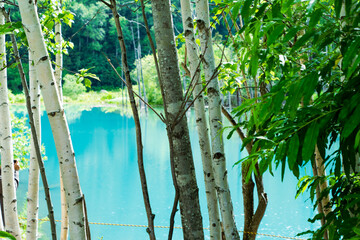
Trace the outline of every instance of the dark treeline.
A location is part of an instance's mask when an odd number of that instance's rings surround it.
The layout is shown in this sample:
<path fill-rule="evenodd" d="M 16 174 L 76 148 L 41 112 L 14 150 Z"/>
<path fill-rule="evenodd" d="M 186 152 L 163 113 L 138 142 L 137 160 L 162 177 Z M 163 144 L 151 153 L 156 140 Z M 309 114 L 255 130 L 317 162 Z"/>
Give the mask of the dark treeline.
<path fill-rule="evenodd" d="M 76 73 L 81 69 L 86 69 L 91 68 L 90 72 L 96 74 L 100 79 L 100 81 L 92 80 L 92 90 L 123 88 L 124 85 L 114 72 L 104 56 L 104 54 L 108 56 L 119 72 L 121 72 L 121 56 L 120 47 L 117 40 L 116 28 L 112 18 L 112 12 L 101 1 L 93 0 L 83 0 L 79 1 L 71 1 L 62 6 L 74 13 L 74 21 L 71 27 L 65 24 L 62 25 L 63 40 L 72 42 L 74 47 L 68 49 L 68 54 L 64 54 L 64 67 L 63 76 Z M 140 41 L 141 47 L 141 57 L 152 54 L 148 40 L 139 2 L 133 1 L 118 1 L 118 8 L 123 29 L 128 55 L 128 59 L 130 70 L 134 70 L 136 57 L 135 49 Z M 179 0 L 174 0 L 172 3 L 172 10 L 174 22 L 174 29 L 176 36 L 183 32 L 180 11 L 180 4 Z M 13 93 L 18 93 L 22 91 L 21 82 L 16 68 L 8 68 L 9 86 Z M 150 3 L 146 3 L 146 10 L 148 21 L 153 33 L 153 23 Z M 21 51 L 26 72 L 28 68 L 27 59 L 27 48 L 22 46 Z M 20 21 L 20 16 L 18 10 L 12 6 L 8 8 L 13 8 L 12 14 L 13 21 Z M 44 12 L 48 8 L 47 0 L 39 2 L 39 13 Z M 224 36 L 221 31 L 226 31 L 225 27 L 220 27 L 214 30 Z"/>
<path fill-rule="evenodd" d="M 79 70 L 91 68 L 90 72 L 95 74 L 99 77 L 101 81 L 92 81 L 92 90 L 107 89 L 111 89 L 123 87 L 123 84 L 111 68 L 103 54 L 107 55 L 120 72 L 121 56 L 120 47 L 117 40 L 116 28 L 113 20 L 111 11 L 100 1 L 92 0 L 84 0 L 80 1 L 72 1 L 63 6 L 74 14 L 74 21 L 71 28 L 67 25 L 63 24 L 62 28 L 63 40 L 72 42 L 74 46 L 73 49 L 68 48 L 68 54 L 64 56 L 64 69 L 63 76 L 69 73 L 73 74 Z M 147 39 L 140 6 L 139 2 L 131 1 L 127 2 L 119 0 L 118 7 L 128 53 L 128 60 L 131 70 L 135 68 L 135 48 L 140 40 L 141 48 L 141 57 L 152 53 Z M 14 93 L 18 93 L 22 91 L 21 82 L 16 68 L 8 68 L 9 87 Z M 181 17 L 179 13 L 179 1 L 174 1 L 173 6 L 174 22 L 177 35 L 182 32 Z M 146 9 L 148 20 L 152 31 L 153 21 L 149 2 Z M 23 46 L 21 50 L 26 72 L 28 68 L 26 61 L 27 57 L 27 50 Z M 18 12 L 15 8 L 12 12 L 13 17 L 13 21 L 20 21 L 20 17 Z M 47 10 L 40 3 L 39 8 L 39 12 Z"/>

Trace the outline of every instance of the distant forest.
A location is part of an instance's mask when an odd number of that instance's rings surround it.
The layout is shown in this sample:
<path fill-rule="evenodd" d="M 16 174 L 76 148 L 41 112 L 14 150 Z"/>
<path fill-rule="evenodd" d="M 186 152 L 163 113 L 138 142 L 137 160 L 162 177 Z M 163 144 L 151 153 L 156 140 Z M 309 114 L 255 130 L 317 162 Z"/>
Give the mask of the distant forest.
<path fill-rule="evenodd" d="M 73 48 L 68 48 L 68 54 L 64 56 L 64 66 L 63 77 L 67 74 L 73 74 L 81 69 L 86 69 L 91 68 L 90 72 L 96 74 L 100 79 L 100 81 L 92 80 L 92 90 L 123 88 L 123 84 L 106 60 L 104 54 L 108 56 L 120 72 L 121 55 L 120 48 L 118 44 L 116 30 L 111 11 L 102 3 L 96 0 L 64 1 L 63 6 L 74 14 L 74 21 L 71 27 L 64 24 L 62 26 L 62 33 L 65 41 L 69 41 L 73 43 Z M 146 30 L 144 26 L 140 5 L 134 1 L 119 1 L 118 8 L 122 23 L 125 40 L 127 46 L 128 60 L 131 70 L 135 68 L 135 52 L 139 40 L 141 45 L 141 58 L 152 53 L 150 47 L 146 34 Z M 21 82 L 16 68 L 10 66 L 8 70 L 9 86 L 13 93 L 18 93 L 22 91 Z M 183 31 L 180 12 L 180 4 L 179 0 L 174 0 L 172 4 L 175 34 L 178 35 Z M 153 25 L 150 2 L 146 6 L 148 22 L 153 31 Z M 27 49 L 23 46 L 21 49 L 25 70 L 29 69 L 26 63 L 27 55 Z M 18 11 L 14 10 L 12 16 L 13 21 L 20 21 L 20 16 Z M 220 26 L 215 29 L 224 37 L 226 29 Z M 38 2 L 39 13 L 47 8 L 45 8 Z M 11 61 L 11 54 L 8 54 L 10 63 L 15 61 Z"/>

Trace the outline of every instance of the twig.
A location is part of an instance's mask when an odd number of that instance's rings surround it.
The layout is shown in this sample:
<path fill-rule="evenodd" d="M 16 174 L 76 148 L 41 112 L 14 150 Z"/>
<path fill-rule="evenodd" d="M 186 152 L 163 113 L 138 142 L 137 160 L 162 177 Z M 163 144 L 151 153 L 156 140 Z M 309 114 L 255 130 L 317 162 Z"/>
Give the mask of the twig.
<path fill-rule="evenodd" d="M 91 21 L 95 19 L 95 17 L 99 14 L 102 9 L 100 8 L 89 21 L 82 25 L 78 31 L 77 31 L 71 36 L 70 37 L 67 41 L 70 42 L 72 38 L 78 34 L 82 29 L 88 25 Z M 107 5 L 107 3 L 105 1 L 101 0 L 99 1 L 101 1 L 105 4 Z"/>
<path fill-rule="evenodd" d="M 126 83 L 128 90 L 129 97 L 134 119 L 135 125 L 136 134 L 137 154 L 138 165 L 141 185 L 143 196 L 144 203 L 146 211 L 148 221 L 148 225 L 147 232 L 149 234 L 150 240 L 156 240 L 154 226 L 154 219 L 155 215 L 152 213 L 148 191 L 147 183 L 144 166 L 143 155 L 143 149 L 141 128 L 139 116 L 134 97 L 134 92 L 132 88 L 132 84 L 127 59 L 126 47 L 121 26 L 118 13 L 116 7 L 116 0 L 110 0 L 110 4 L 109 8 L 111 9 L 115 23 L 117 31 L 118 39 L 121 49 L 122 59 L 122 65 L 124 69 Z M 120 76 L 109 60 L 112 67 L 116 72 L 119 77 Z"/>
<path fill-rule="evenodd" d="M 162 115 L 161 115 L 147 102 L 134 91 L 132 89 L 132 91 L 136 97 L 137 97 L 149 107 L 160 119 L 161 121 L 165 123 L 166 121 Z M 125 80 L 123 79 L 114 66 L 111 61 L 103 51 L 102 53 L 107 60 L 110 65 L 113 69 L 122 82 L 129 88 L 129 87 Z"/>

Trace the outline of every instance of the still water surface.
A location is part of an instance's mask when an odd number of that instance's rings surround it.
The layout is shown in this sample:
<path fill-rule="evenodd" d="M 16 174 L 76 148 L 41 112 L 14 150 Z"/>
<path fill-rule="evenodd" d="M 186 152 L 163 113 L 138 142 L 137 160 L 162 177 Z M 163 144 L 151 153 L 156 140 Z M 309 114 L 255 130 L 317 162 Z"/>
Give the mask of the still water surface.
<path fill-rule="evenodd" d="M 138 173 L 136 152 L 135 129 L 132 117 L 119 111 L 109 112 L 102 108 L 81 109 L 67 107 L 66 111 L 76 157 L 77 165 L 81 186 L 86 199 L 89 221 L 99 223 L 126 224 L 146 225 L 147 223 Z M 174 194 L 170 172 L 169 153 L 166 132 L 164 125 L 152 112 L 141 117 L 143 136 L 145 165 L 152 209 L 155 214 L 155 226 L 168 226 Z M 295 200 L 297 179 L 288 173 L 281 183 L 279 171 L 275 171 L 274 176 L 265 173 L 264 179 L 265 189 L 268 194 L 269 204 L 264 218 L 259 229 L 259 233 L 270 234 L 293 237 L 298 233 L 312 228 L 307 219 L 313 215 L 312 208 L 307 196 L 301 196 Z M 229 184 L 231 189 L 235 217 L 239 230 L 243 228 L 243 213 L 240 170 L 234 163 L 244 156 L 240 151 L 241 142 L 235 134 L 230 140 L 225 140 Z M 42 140 L 45 146 L 48 159 L 45 163 L 56 219 L 61 219 L 59 175 L 58 164 L 55 148 L 47 116 L 43 113 L 42 120 Z M 145 228 L 95 225 L 91 225 L 92 240 L 102 239 L 106 240 L 127 239 L 139 240 L 148 238 Z M 195 123 L 195 115 L 192 111 L 188 116 L 189 127 L 197 176 L 204 227 L 208 227 L 208 221 L 201 162 Z M 27 184 L 27 169 L 21 172 L 21 182 L 17 192 L 19 197 L 19 209 L 22 209 L 25 203 Z M 40 217 L 46 217 L 47 212 L 42 185 L 40 191 Z M 156 228 L 156 235 L 158 239 L 167 239 L 167 229 Z M 49 224 L 43 223 L 41 229 L 43 233 L 42 239 L 50 239 L 48 232 Z M 182 239 L 182 231 L 175 228 L 173 240 Z M 180 217 L 178 212 L 175 225 L 180 227 Z M 209 239 L 209 232 L 205 231 L 206 239 Z M 269 237 L 259 237 L 259 239 L 269 239 Z M 60 223 L 57 223 L 59 231 Z"/>

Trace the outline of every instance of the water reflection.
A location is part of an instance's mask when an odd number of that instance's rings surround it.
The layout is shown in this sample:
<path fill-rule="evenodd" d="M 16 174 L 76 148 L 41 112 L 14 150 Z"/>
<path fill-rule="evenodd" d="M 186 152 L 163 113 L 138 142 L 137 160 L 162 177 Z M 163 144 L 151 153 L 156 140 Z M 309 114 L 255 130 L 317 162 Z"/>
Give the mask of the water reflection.
<path fill-rule="evenodd" d="M 122 111 L 106 108 L 94 108 L 66 107 L 66 112 L 76 155 L 77 165 L 82 189 L 85 194 L 90 222 L 114 223 L 123 224 L 147 224 L 146 216 L 142 196 L 137 165 L 136 149 L 135 128 L 130 109 Z M 174 194 L 170 173 L 169 152 L 165 127 L 155 114 L 149 110 L 147 115 L 141 114 L 141 123 L 143 132 L 144 154 L 144 159 L 152 207 L 155 214 L 155 224 L 161 226 L 168 226 Z M 267 212 L 259 229 L 259 233 L 273 234 L 292 237 L 297 233 L 305 230 L 310 227 L 306 220 L 312 216 L 311 204 L 305 201 L 307 197 L 303 196 L 295 200 L 295 195 L 297 179 L 287 174 L 282 184 L 280 180 L 280 172 L 274 171 L 275 178 L 267 173 L 264 177 L 265 188 L 268 194 L 269 202 Z M 243 213 L 240 168 L 232 165 L 244 155 L 240 151 L 240 140 L 235 136 L 229 140 L 224 139 L 226 143 L 225 148 L 227 160 L 229 183 L 232 193 L 235 217 L 239 230 L 243 226 Z M 48 156 L 48 160 L 45 164 L 51 190 L 56 219 L 60 219 L 59 171 L 57 158 L 49 124 L 46 115 L 42 116 L 42 137 Z M 145 228 L 91 225 L 92 238 L 97 239 L 101 236 L 104 240 L 121 239 L 148 239 Z M 208 221 L 200 154 L 198 147 L 194 113 L 189 113 L 188 118 L 191 138 L 203 217 L 204 227 L 208 227 Z M 22 171 L 21 182 L 18 192 L 20 207 L 25 200 L 25 194 L 27 186 L 27 174 Z M 47 213 L 43 192 L 41 189 L 40 217 L 45 217 Z M 167 229 L 156 229 L 156 235 L 158 239 L 167 239 Z M 182 230 L 175 230 L 174 239 L 182 239 Z M 180 226 L 180 217 L 177 213 L 176 225 Z M 42 229 L 48 229 L 48 223 L 44 223 Z"/>

